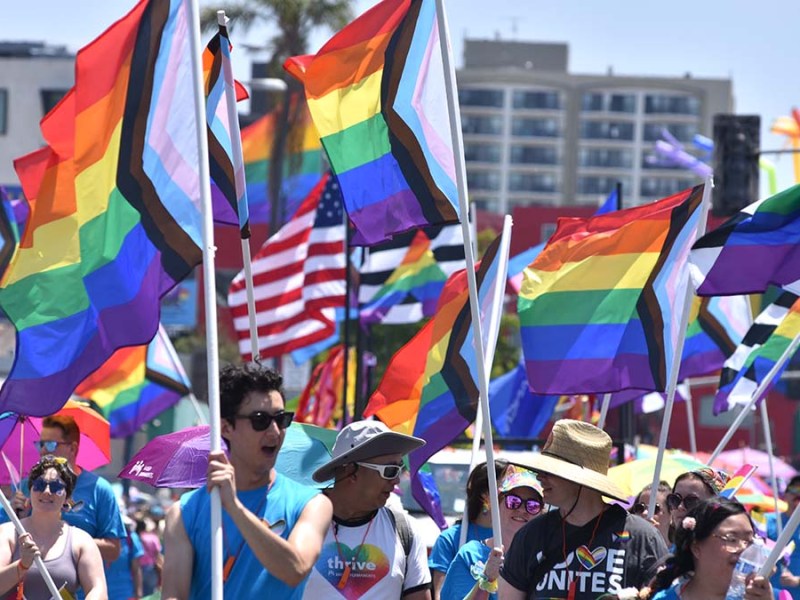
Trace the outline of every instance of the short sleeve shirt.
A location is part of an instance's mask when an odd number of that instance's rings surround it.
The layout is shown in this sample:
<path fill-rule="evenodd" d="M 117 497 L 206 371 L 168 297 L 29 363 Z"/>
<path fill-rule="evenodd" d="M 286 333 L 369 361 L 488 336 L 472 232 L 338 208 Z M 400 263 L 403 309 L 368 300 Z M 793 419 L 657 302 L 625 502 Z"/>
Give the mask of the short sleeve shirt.
<path fill-rule="evenodd" d="M 605 593 L 614 593 L 627 587 L 640 588 L 652 579 L 657 561 L 667 554 L 666 544 L 657 530 L 649 523 L 640 517 L 629 514 L 619 506 L 611 505 L 603 512 L 599 522 L 595 519 L 580 527 L 563 524 L 571 547 L 564 558 L 562 547 L 562 520 L 558 511 L 554 510 L 531 520 L 516 534 L 507 553 L 501 575 L 511 586 L 528 593 L 528 598 L 566 598 L 571 581 L 576 580 L 575 600 L 593 600 Z M 543 562 L 553 564 L 545 574 L 536 568 Z M 551 557 L 549 561 L 544 558 L 547 552 Z"/>
<path fill-rule="evenodd" d="M 462 523 L 458 522 L 442 532 L 435 542 L 428 560 L 428 564 L 431 570 L 436 570 L 445 573 L 447 573 L 451 563 L 459 550 L 459 545 L 462 527 Z M 468 526 L 466 542 L 485 539 L 492 536 L 492 532 L 491 528 L 487 528 L 471 523 Z"/>
<path fill-rule="evenodd" d="M 463 600 L 474 587 L 476 583 L 483 574 L 486 562 L 490 554 L 490 548 L 478 540 L 472 540 L 461 547 L 450 565 L 440 593 L 440 600 Z M 489 598 L 493 600 L 497 595 L 489 593 Z"/>

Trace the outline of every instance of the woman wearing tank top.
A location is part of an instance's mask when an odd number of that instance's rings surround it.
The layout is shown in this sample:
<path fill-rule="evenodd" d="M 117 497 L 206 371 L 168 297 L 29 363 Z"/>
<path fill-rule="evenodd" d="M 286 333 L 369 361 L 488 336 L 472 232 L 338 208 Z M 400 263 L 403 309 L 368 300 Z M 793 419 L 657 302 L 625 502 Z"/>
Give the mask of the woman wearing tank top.
<path fill-rule="evenodd" d="M 29 600 L 50 599 L 51 595 L 34 561 L 36 555 L 42 556 L 45 566 L 57 588 L 64 588 L 74 596 L 79 587 L 83 589 L 86 600 L 108 600 L 107 591 L 101 555 L 97 546 L 89 534 L 64 522 L 61 517 L 62 511 L 68 508 L 76 477 L 64 459 L 47 454 L 31 470 L 28 481 L 31 497 L 31 515 L 21 520 L 26 533 L 19 537 L 12 522 L 0 525 L 0 598 L 7 600 L 25 598 Z"/>

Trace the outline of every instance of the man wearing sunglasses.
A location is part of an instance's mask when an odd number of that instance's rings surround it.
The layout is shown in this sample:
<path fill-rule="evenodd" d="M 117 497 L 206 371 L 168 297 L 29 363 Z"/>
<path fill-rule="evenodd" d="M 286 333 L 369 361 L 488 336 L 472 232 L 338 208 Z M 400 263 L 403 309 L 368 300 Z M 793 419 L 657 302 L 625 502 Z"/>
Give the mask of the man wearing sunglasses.
<path fill-rule="evenodd" d="M 779 568 L 771 579 L 773 590 L 777 595 L 780 590 L 786 590 L 794 600 L 800 600 L 800 532 L 796 531 L 792 537 L 795 547 L 790 559 L 788 567 Z M 794 511 L 800 503 L 800 474 L 790 480 L 783 493 L 783 499 L 787 504 L 787 510 L 779 516 L 784 527 Z M 767 536 L 772 540 L 777 540 L 778 533 L 775 513 L 768 513 L 766 517 Z"/>
<path fill-rule="evenodd" d="M 316 490 L 298 483 L 275 471 L 275 463 L 294 413 L 286 412 L 282 390 L 282 376 L 271 369 L 250 363 L 223 367 L 220 374 L 221 433 L 228 446 L 229 458 L 223 452 L 210 453 L 206 487 L 186 494 L 170 508 L 167 517 L 164 547 L 165 557 L 162 599 L 167 600 L 204 600 L 211 597 L 211 569 L 210 490 L 218 487 L 223 509 L 223 589 L 225 599 L 266 598 L 299 600 L 302 596 L 307 576 L 317 559 L 332 513 L 330 501 Z"/>
<path fill-rule="evenodd" d="M 34 442 L 41 456 L 52 455 L 66 459 L 71 467 L 78 475 L 72 495 L 72 504 L 75 509 L 64 512 L 63 517 L 64 521 L 85 531 L 94 538 L 105 564 L 109 564 L 119 558 L 121 547 L 121 540 L 127 538 L 127 534 L 116 498 L 109 482 L 100 476 L 82 469 L 76 463 L 80 440 L 80 429 L 72 417 L 64 415 L 54 415 L 43 419 L 39 440 Z M 17 491 L 12 504 L 19 515 L 27 514 L 29 509 L 26 497 L 21 491 Z M 3 519 L 7 519 L 5 513 L 1 511 Z M 24 480 L 22 488 L 26 488 Z"/>
<path fill-rule="evenodd" d="M 429 600 L 431 596 L 431 576 L 428 568 L 426 549 L 420 535 L 414 533 L 412 522 L 400 511 L 386 506 L 403 470 L 403 456 L 425 444 L 424 440 L 392 431 L 379 421 L 364 420 L 355 422 L 343 428 L 337 437 L 330 461 L 315 471 L 312 478 L 317 482 L 333 481 L 325 493 L 332 500 L 334 516 L 325 538 L 322 552 L 311 573 L 304 597 L 309 600 L 356 598 L 363 600 Z"/>

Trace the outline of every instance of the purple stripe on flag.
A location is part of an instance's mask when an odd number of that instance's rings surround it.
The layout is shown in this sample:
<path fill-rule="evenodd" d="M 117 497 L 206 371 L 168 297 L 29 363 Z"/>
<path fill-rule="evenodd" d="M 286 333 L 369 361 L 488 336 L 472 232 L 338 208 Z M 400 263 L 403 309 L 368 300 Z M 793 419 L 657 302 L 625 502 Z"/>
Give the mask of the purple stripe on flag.
<path fill-rule="evenodd" d="M 631 388 L 644 389 L 652 389 L 653 383 L 648 356 L 621 354 L 611 358 L 585 359 L 571 359 L 567 361 L 526 361 L 526 368 L 529 382 L 533 391 L 540 394 L 555 394 L 564 395 L 585 393 L 588 388 L 598 393 L 615 392 Z M 597 376 L 604 373 L 606 378 Z"/>
<path fill-rule="evenodd" d="M 423 226 L 428 224 L 423 214 L 416 198 L 411 190 L 406 189 L 371 205 L 361 210 L 349 213 L 349 217 L 357 229 L 351 241 L 351 245 L 372 245 L 390 239 L 392 234 L 402 232 L 417 226 Z"/>
<path fill-rule="evenodd" d="M 779 286 L 793 283 L 800 280 L 800 246 L 791 244 L 771 245 L 750 244 L 725 246 L 708 275 L 698 288 L 697 293 L 704 296 L 725 295 L 729 293 L 759 293 L 764 291 L 770 283 Z M 761 268 L 765 265 L 777 265 L 781 265 L 781 269 Z M 747 277 L 742 277 L 745 270 Z"/>

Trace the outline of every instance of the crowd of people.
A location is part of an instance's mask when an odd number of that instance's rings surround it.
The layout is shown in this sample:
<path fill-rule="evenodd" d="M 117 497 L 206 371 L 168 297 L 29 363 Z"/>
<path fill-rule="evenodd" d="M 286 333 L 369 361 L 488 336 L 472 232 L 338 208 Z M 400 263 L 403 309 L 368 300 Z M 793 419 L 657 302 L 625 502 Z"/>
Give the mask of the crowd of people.
<path fill-rule="evenodd" d="M 727 475 L 709 467 L 682 473 L 673 483 L 661 481 L 656 489 L 654 515 L 647 512 L 653 490 L 648 486 L 631 500 L 608 476 L 611 438 L 590 423 L 565 419 L 556 422 L 544 447 L 523 465 L 496 459 L 493 469 L 482 463 L 471 471 L 465 491 L 466 523 L 459 522 L 442 532 L 429 554 L 414 521 L 391 501 L 408 456 L 426 441 L 390 430 L 378 420 L 354 421 L 339 432 L 329 460 L 311 475 L 324 489 L 307 487 L 276 471 L 275 464 L 293 415 L 286 411 L 280 374 L 253 363 L 222 368 L 220 375 L 221 431 L 229 453 L 210 453 L 206 486 L 185 494 L 163 514 L 158 505 L 120 507 L 108 481 L 76 466 L 80 433 L 73 419 L 57 416 L 45 419 L 37 445 L 42 456 L 12 497 L 12 507 L 25 533 L 4 514 L 0 526 L 0 598 L 51 598 L 37 556 L 56 585 L 79 599 L 139 599 L 155 593 L 165 600 L 204 600 L 211 597 L 211 492 L 218 489 L 222 507 L 224 598 L 353 599 L 465 600 L 547 598 L 589 599 L 724 600 L 739 557 L 760 533 L 774 539 L 800 501 L 800 477 L 791 480 L 785 491 L 787 513 L 768 516 L 761 532 L 739 501 L 720 497 Z M 800 599 L 800 548 L 769 579 L 751 573 L 745 582 L 746 600 L 767 600 L 781 593 Z M 496 481 L 502 543 L 492 538 L 490 477 Z"/>

